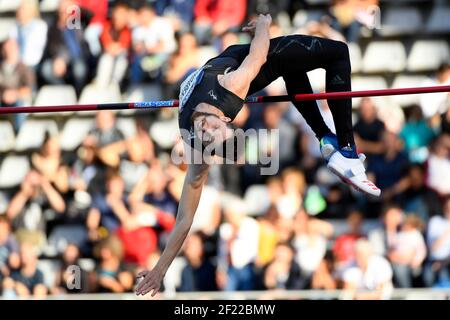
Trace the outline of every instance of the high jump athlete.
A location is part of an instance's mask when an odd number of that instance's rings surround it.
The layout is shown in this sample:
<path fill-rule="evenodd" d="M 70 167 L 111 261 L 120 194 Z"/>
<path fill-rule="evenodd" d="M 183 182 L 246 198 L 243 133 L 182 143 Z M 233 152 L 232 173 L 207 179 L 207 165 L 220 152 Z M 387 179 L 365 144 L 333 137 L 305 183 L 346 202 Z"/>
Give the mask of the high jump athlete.
<path fill-rule="evenodd" d="M 271 21 L 270 15 L 260 15 L 257 19 L 249 23 L 243 30 L 254 34 L 251 44 L 230 46 L 222 53 L 209 61 L 185 80 L 180 89 L 180 99 L 179 127 L 191 133 L 185 139 L 185 148 L 197 149 L 192 145 L 196 139 L 200 139 L 201 148 L 220 145 L 232 136 L 228 125 L 236 116 L 243 106 L 246 97 L 262 89 L 278 78 L 283 76 L 288 94 L 307 93 L 313 92 L 306 72 L 320 67 L 326 70 L 326 92 L 351 91 L 351 67 L 348 48 L 345 43 L 316 37 L 301 35 L 291 35 L 270 39 L 269 32 Z M 326 125 L 315 101 L 292 102 L 314 132 L 320 143 L 321 152 L 329 169 L 347 183 L 361 191 L 374 196 L 380 196 L 380 190 L 367 179 L 363 162 L 365 156 L 357 154 L 352 127 L 352 107 L 350 98 L 341 100 L 328 100 L 336 130 L 336 136 Z M 136 288 L 136 294 L 144 295 L 151 291 L 153 296 L 159 291 L 161 282 L 167 270 L 179 251 L 190 229 L 199 201 L 203 186 L 207 179 L 209 166 L 207 163 L 189 164 L 179 205 L 175 227 L 157 264 L 153 269 L 141 272 L 137 277 L 142 279 Z"/>

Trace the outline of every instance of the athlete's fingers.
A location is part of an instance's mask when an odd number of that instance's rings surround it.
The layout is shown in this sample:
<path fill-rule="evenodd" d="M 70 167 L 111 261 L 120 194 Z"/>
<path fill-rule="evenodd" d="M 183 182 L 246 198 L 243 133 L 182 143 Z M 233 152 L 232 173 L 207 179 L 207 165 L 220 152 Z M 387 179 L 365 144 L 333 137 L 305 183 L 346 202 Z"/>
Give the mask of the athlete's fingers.
<path fill-rule="evenodd" d="M 156 285 L 154 279 L 149 279 L 144 282 L 146 282 L 139 291 L 140 293 L 140 294 L 144 295 L 150 291 L 150 289 Z"/>
<path fill-rule="evenodd" d="M 149 279 L 144 278 L 138 285 L 135 290 L 135 291 L 138 295 L 149 283 L 150 282 Z"/>
<path fill-rule="evenodd" d="M 153 291 L 151 295 L 153 297 L 158 293 L 160 288 L 159 287 L 158 285 L 157 287 L 153 289 Z"/>

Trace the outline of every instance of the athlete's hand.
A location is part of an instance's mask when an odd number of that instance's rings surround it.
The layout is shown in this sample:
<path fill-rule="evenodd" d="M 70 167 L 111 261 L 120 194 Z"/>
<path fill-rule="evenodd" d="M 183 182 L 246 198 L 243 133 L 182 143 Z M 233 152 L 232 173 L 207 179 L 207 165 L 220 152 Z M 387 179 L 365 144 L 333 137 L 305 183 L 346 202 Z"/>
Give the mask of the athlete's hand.
<path fill-rule="evenodd" d="M 242 31 L 251 33 L 253 34 L 257 28 L 267 28 L 271 25 L 272 19 L 270 14 L 265 15 L 261 14 L 260 14 L 256 20 L 253 20 L 248 23 L 248 25 L 243 28 Z"/>
<path fill-rule="evenodd" d="M 145 270 L 141 272 L 137 275 L 137 279 L 142 278 L 142 279 L 137 286 L 135 290 L 136 295 L 145 295 L 151 291 L 153 291 L 151 295 L 152 297 L 156 295 L 159 291 L 161 286 L 161 283 L 164 277 L 164 273 L 155 268 L 152 270 Z"/>

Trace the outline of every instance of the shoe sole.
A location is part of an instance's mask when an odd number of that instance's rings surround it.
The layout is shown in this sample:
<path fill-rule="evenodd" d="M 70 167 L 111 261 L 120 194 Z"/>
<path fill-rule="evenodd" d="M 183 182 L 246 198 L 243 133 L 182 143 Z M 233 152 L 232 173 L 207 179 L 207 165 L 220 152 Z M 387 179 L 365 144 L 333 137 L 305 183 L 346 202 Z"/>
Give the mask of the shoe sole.
<path fill-rule="evenodd" d="M 341 181 L 351 186 L 356 190 L 367 195 L 369 195 L 375 197 L 379 197 L 381 193 L 381 191 L 379 188 L 379 193 L 376 195 L 372 193 L 366 191 L 362 189 L 351 181 L 351 180 L 340 173 L 339 170 L 338 170 L 332 166 L 328 165 L 327 167 L 328 167 L 330 171 L 340 178 Z"/>

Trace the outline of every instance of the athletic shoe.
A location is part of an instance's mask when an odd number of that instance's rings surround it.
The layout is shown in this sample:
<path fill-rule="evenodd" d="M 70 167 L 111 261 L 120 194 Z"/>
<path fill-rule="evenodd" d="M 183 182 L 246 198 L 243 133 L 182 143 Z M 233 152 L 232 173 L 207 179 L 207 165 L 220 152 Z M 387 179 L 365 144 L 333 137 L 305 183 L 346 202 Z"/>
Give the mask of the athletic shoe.
<path fill-rule="evenodd" d="M 328 162 L 330 158 L 339 148 L 337 137 L 334 133 L 330 133 L 326 135 L 320 140 L 320 150 L 322 155 L 324 159 Z"/>
<path fill-rule="evenodd" d="M 369 181 L 366 175 L 366 171 L 361 158 L 348 158 L 344 156 L 340 149 L 337 153 L 335 151 L 329 159 L 327 166 L 331 171 L 335 174 L 344 182 L 351 185 L 356 189 L 367 194 L 379 197 L 381 193 L 381 191 L 376 185 Z M 364 154 L 361 156 L 365 158 Z"/>
<path fill-rule="evenodd" d="M 349 184 L 358 190 L 371 195 L 378 196 L 381 194 L 381 190 L 368 180 L 365 171 L 363 163 L 367 157 L 363 153 L 357 154 L 355 146 L 350 146 L 339 148 L 336 134 L 329 133 L 320 140 L 320 148 L 323 158 L 328 162 L 327 167 L 345 183 Z"/>

